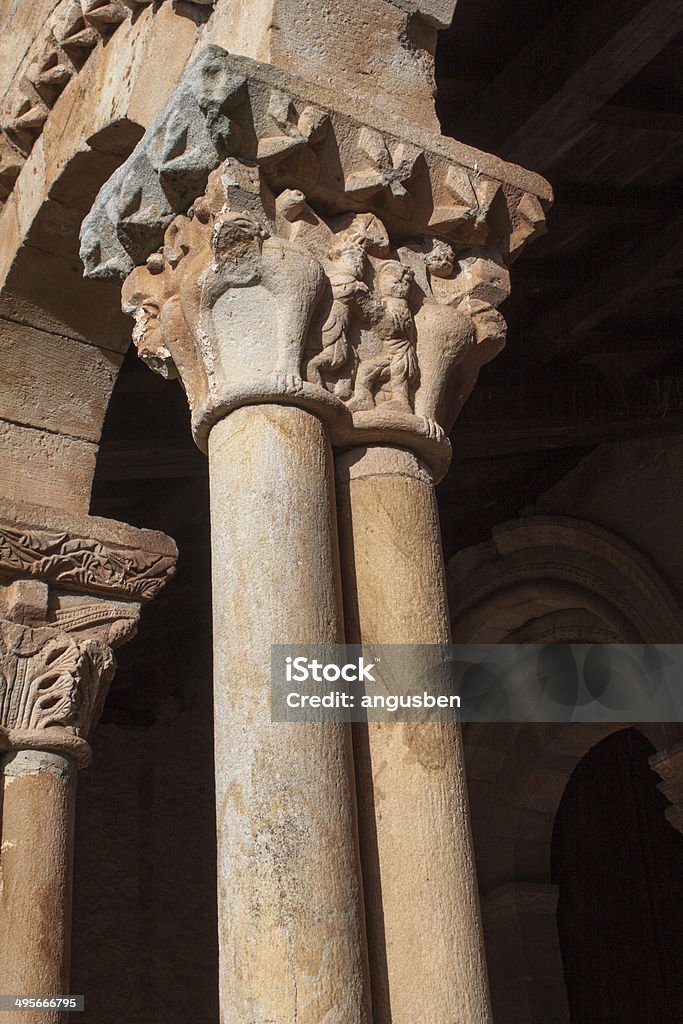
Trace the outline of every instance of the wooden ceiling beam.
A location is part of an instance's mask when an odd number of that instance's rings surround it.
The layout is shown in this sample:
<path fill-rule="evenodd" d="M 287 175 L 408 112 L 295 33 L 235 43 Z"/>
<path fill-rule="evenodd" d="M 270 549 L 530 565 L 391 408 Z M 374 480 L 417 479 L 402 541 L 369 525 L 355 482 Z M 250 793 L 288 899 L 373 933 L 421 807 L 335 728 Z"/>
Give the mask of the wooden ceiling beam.
<path fill-rule="evenodd" d="M 551 403 L 548 391 L 543 392 L 537 387 L 515 385 L 514 389 L 478 384 L 465 410 L 465 414 L 450 436 L 457 461 L 518 455 L 537 451 L 584 447 L 645 437 L 683 433 L 683 376 L 650 381 L 627 381 L 615 386 L 593 381 L 569 382 L 553 382 Z"/>
<path fill-rule="evenodd" d="M 612 103 L 607 103 L 594 112 L 591 116 L 591 121 L 595 123 L 647 132 L 665 133 L 675 135 L 683 134 L 683 115 L 675 111 L 654 110 L 650 108 L 635 108 Z"/>
<path fill-rule="evenodd" d="M 543 315 L 529 331 L 530 338 L 538 343 L 539 357 L 545 361 L 567 351 L 604 321 L 643 292 L 655 288 L 661 280 L 670 278 L 683 264 L 683 215 L 679 215 L 663 224 L 653 224 L 646 236 L 639 244 L 634 245 L 624 257 L 613 263 L 605 253 L 606 270 L 573 292 L 569 298 Z M 648 344 L 645 337 L 642 344 Z"/>
<path fill-rule="evenodd" d="M 585 0 L 580 3 L 570 3 L 507 65 L 476 102 L 470 102 L 457 119 L 467 139 L 476 138 L 478 145 L 493 148 L 506 159 L 543 171 L 571 148 L 592 116 L 647 65 L 683 28 L 683 5 L 677 0 L 614 0 L 608 5 Z"/>

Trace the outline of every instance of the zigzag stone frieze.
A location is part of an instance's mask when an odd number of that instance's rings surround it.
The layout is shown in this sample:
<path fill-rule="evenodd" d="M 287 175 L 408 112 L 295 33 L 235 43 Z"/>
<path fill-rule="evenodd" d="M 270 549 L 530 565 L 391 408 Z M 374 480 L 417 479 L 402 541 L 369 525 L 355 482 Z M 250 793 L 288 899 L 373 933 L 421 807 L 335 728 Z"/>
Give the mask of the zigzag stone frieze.
<path fill-rule="evenodd" d="M 210 44 L 190 66 L 130 157 L 104 186 L 83 225 L 81 254 L 88 277 L 124 278 L 162 245 L 164 232 L 176 214 L 184 213 L 205 188 L 209 173 L 230 155 L 260 168 L 270 189 L 277 195 L 290 188 L 301 190 L 309 201 L 328 213 L 371 212 L 380 217 L 394 240 L 424 235 L 441 237 L 458 247 L 489 245 L 501 251 L 508 262 L 518 254 L 525 242 L 544 230 L 545 211 L 551 200 L 550 188 L 540 178 L 474 150 L 405 124 L 367 124 L 339 108 L 339 101 L 291 75 Z"/>
<path fill-rule="evenodd" d="M 105 40 L 132 14 L 150 4 L 152 0 L 59 0 L 52 14 L 33 42 L 25 67 L 2 100 L 0 111 L 0 206 L 7 200 L 25 161 L 40 136 L 52 108 L 72 78 L 79 72 L 99 43 Z M 211 6 L 214 0 L 188 0 L 200 6 Z"/>

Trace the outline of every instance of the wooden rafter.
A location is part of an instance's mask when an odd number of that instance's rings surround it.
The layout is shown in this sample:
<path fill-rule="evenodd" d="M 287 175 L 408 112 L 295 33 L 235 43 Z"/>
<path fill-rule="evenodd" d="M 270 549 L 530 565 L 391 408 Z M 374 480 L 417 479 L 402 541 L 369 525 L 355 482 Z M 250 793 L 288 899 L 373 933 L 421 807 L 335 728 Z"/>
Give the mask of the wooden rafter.
<path fill-rule="evenodd" d="M 607 5 L 590 0 L 578 3 L 570 3 L 508 64 L 475 103 L 469 103 L 459 122 L 470 133 L 477 132 L 483 145 L 492 146 L 505 158 L 543 171 L 571 148 L 588 120 L 683 30 L 683 4 L 678 0 L 617 0 Z"/>

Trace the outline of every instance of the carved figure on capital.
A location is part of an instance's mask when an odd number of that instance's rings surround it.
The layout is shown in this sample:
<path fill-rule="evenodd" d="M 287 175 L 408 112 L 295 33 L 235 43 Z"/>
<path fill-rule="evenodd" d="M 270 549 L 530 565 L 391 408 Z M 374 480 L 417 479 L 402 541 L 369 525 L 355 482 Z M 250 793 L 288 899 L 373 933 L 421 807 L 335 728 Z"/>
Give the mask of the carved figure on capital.
<path fill-rule="evenodd" d="M 375 353 L 359 357 L 353 396 L 347 406 L 353 413 L 374 408 L 378 403 L 380 391 L 384 388 L 386 406 L 408 414 L 413 413 L 413 394 L 419 375 L 416 348 L 415 324 L 409 300 L 414 279 L 412 271 L 398 260 L 387 260 L 382 263 L 377 271 L 375 301 L 368 332 L 375 345 Z"/>
<path fill-rule="evenodd" d="M 123 307 L 135 317 L 134 339 L 141 357 L 160 374 L 180 377 L 189 398 L 196 435 L 205 437 L 216 418 L 245 401 L 302 401 L 331 421 L 333 438 L 343 442 L 356 430 L 413 432 L 441 444 L 452 422 L 448 406 L 458 402 L 478 370 L 504 344 L 504 321 L 493 307 L 507 295 L 507 272 L 496 254 L 457 254 L 447 241 L 425 238 L 396 249 L 383 222 L 374 213 L 353 213 L 327 218 L 315 211 L 301 190 L 285 189 L 276 199 L 259 169 L 230 158 L 210 175 L 206 193 L 166 228 L 163 246 L 129 276 L 123 286 Z"/>

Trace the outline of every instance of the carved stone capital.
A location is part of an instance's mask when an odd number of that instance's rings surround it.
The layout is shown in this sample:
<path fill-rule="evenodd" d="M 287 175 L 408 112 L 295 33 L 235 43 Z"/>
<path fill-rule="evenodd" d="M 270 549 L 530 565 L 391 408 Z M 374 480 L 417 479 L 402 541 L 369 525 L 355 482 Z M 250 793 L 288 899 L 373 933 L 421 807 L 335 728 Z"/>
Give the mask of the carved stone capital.
<path fill-rule="evenodd" d="M 69 517 L 70 526 L 59 513 L 21 503 L 0 502 L 0 750 L 39 749 L 68 754 L 80 764 L 87 764 L 91 751 L 86 739 L 99 718 L 115 668 L 114 649 L 135 635 L 142 603 L 154 596 L 174 571 L 176 549 L 168 537 L 89 517 Z M 49 519 L 53 529 L 45 528 Z"/>
<path fill-rule="evenodd" d="M 683 742 L 670 749 L 652 756 L 650 763 L 651 767 L 662 779 L 658 787 L 672 805 L 666 810 L 666 816 L 673 827 L 683 834 Z"/>
<path fill-rule="evenodd" d="M 115 668 L 113 649 L 135 634 L 140 610 L 139 601 L 118 602 L 84 594 L 64 593 L 52 590 L 46 582 L 36 579 L 19 579 L 0 586 L 0 751 L 16 749 L 39 749 L 68 754 L 80 764 L 88 763 L 90 752 L 87 737 L 99 718 Z"/>
<path fill-rule="evenodd" d="M 417 450 L 440 478 L 451 459 L 447 433 L 475 383 L 480 367 L 497 354 L 505 343 L 505 323 L 496 308 L 509 293 L 508 265 L 525 241 L 542 230 L 551 191 L 543 180 L 488 156 L 406 126 L 359 122 L 322 91 L 313 96 L 310 84 L 210 45 L 196 59 L 129 159 L 104 186 L 83 225 L 81 255 L 89 277 L 124 277 L 123 306 L 135 319 L 134 339 L 142 359 L 163 376 L 180 378 L 188 396 L 195 439 L 204 450 L 212 424 L 238 406 L 260 402 L 290 402 L 312 410 L 326 422 L 335 445 L 400 444 Z"/>
<path fill-rule="evenodd" d="M 86 739 L 91 727 L 98 720 L 114 670 L 114 657 L 108 644 L 92 638 L 83 638 L 49 627 L 34 628 L 0 618 L 0 750 L 25 749 L 40 749 L 68 754 L 80 763 L 87 763 L 90 751 Z"/>

